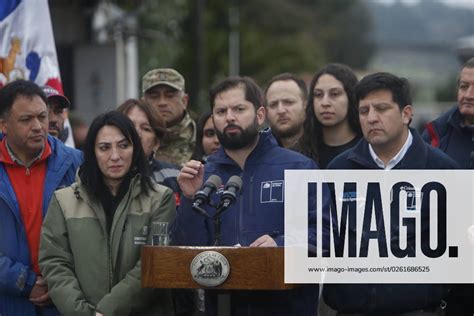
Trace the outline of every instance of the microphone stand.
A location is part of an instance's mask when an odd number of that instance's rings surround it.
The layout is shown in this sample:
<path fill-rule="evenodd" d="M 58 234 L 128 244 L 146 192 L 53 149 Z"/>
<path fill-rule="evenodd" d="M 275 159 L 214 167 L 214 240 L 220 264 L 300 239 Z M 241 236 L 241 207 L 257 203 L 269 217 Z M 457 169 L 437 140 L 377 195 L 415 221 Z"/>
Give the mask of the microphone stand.
<path fill-rule="evenodd" d="M 221 237 L 221 214 L 229 208 L 230 204 L 231 203 L 224 203 L 217 206 L 215 215 L 213 216 L 214 222 L 215 231 L 214 238 L 214 246 L 219 246 Z"/>
<path fill-rule="evenodd" d="M 226 211 L 236 200 L 237 196 L 234 192 L 229 192 L 227 198 L 225 198 L 217 205 L 210 203 L 208 205 L 216 209 L 215 215 L 213 217 L 197 203 L 193 203 L 192 208 L 203 216 L 209 219 L 213 218 L 214 222 L 214 246 L 219 246 L 221 238 L 221 217 L 222 213 Z"/>
<path fill-rule="evenodd" d="M 192 206 L 193 209 L 203 216 L 208 219 L 213 219 L 214 223 L 215 232 L 214 237 L 214 242 L 213 246 L 217 246 L 220 244 L 221 234 L 221 214 L 229 208 L 230 204 L 231 203 L 223 203 L 216 206 L 214 205 L 210 205 L 210 206 L 215 208 L 216 212 L 214 216 L 209 215 L 209 213 L 198 205 L 199 204 L 194 203 Z"/>

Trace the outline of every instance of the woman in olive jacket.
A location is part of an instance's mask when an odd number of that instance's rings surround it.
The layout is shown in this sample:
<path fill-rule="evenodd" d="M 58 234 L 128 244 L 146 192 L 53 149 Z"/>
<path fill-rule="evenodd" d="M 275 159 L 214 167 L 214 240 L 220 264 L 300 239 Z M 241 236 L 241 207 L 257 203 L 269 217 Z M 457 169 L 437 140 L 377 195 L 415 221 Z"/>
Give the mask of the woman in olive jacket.
<path fill-rule="evenodd" d="M 65 315 L 79 314 L 84 315 L 169 315 L 173 313 L 172 303 L 168 292 L 141 288 L 141 270 L 140 247 L 150 241 L 150 226 L 153 221 L 172 222 L 175 216 L 175 203 L 171 190 L 151 181 L 147 167 L 148 163 L 143 151 L 139 137 L 131 121 L 123 114 L 116 111 L 111 111 L 96 118 L 91 124 L 84 149 L 85 160 L 78 173 L 78 181 L 71 186 L 57 191 L 53 195 L 43 227 L 40 249 L 40 268 L 48 283 L 50 296 L 61 313 Z"/>

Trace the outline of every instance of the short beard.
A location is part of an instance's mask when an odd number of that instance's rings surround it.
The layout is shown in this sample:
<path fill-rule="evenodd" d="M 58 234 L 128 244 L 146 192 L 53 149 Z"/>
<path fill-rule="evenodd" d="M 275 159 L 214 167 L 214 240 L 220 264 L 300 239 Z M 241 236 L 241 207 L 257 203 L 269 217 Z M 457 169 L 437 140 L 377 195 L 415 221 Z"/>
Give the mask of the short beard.
<path fill-rule="evenodd" d="M 303 128 L 303 124 L 299 125 L 295 125 L 287 129 L 283 130 L 278 130 L 274 128 L 272 128 L 272 131 L 275 136 L 277 139 L 288 138 L 294 137 L 301 133 L 302 133 Z"/>
<path fill-rule="evenodd" d="M 259 130 L 259 126 L 256 117 L 251 125 L 244 129 L 238 126 L 231 124 L 229 124 L 226 128 L 236 128 L 240 129 L 240 134 L 230 135 L 226 134 L 224 128 L 223 132 L 216 130 L 216 133 L 219 140 L 224 149 L 235 150 L 241 149 L 250 145 L 255 142 L 258 135 Z"/>

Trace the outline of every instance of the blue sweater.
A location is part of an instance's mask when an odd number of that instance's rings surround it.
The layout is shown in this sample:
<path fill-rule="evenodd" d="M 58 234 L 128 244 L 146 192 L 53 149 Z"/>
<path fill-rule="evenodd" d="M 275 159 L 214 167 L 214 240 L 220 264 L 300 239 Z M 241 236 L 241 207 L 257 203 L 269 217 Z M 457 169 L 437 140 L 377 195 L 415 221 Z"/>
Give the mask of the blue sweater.
<path fill-rule="evenodd" d="M 46 315 L 58 315 L 55 307 L 39 308 L 30 302 L 28 298 L 36 280 L 36 273 L 32 270 L 30 254 L 25 229 L 23 225 L 17 200 L 4 165 L 0 162 L 0 315 L 4 316 L 15 315 L 35 315 L 39 314 Z M 51 147 L 52 152 L 47 161 L 47 170 L 44 185 L 42 213 L 44 219 L 52 195 L 55 190 L 74 183 L 76 171 L 82 161 L 82 153 L 77 150 L 65 146 L 61 141 L 48 135 L 48 141 Z M 4 135 L 0 135 L 1 140 Z"/>

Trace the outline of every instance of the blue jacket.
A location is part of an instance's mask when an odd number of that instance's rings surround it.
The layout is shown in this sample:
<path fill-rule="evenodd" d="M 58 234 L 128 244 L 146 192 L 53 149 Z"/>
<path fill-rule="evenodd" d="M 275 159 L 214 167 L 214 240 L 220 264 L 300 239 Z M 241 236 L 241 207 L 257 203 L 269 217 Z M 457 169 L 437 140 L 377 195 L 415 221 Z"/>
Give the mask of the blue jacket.
<path fill-rule="evenodd" d="M 474 127 L 470 126 L 464 126 L 462 118 L 457 105 L 453 107 L 436 119 L 427 124 L 422 135 L 424 141 L 439 149 L 444 152 L 458 163 L 462 169 L 474 169 Z"/>
<path fill-rule="evenodd" d="M 158 183 L 165 186 L 170 188 L 174 192 L 180 193 L 181 191 L 179 186 L 177 182 L 177 176 L 180 171 L 179 167 L 173 164 L 164 161 L 160 161 L 152 158 L 149 163 L 152 174 L 153 179 Z"/>
<path fill-rule="evenodd" d="M 52 306 L 45 308 L 37 308 L 34 304 L 30 303 L 28 298 L 36 280 L 36 274 L 32 269 L 28 243 L 17 200 L 4 165 L 0 162 L 0 315 L 4 316 L 27 315 L 58 315 L 56 309 Z M 44 219 L 53 192 L 57 189 L 68 186 L 74 182 L 76 171 L 82 160 L 82 153 L 77 150 L 65 146 L 61 141 L 48 135 L 48 140 L 52 152 L 47 161 L 47 171 L 44 185 L 42 214 Z M 1 140 L 4 135 L 0 135 Z"/>
<path fill-rule="evenodd" d="M 440 284 L 329 284 L 324 287 L 323 295 L 326 303 L 335 310 L 348 313 L 372 313 L 377 316 L 386 313 L 398 313 L 424 309 L 437 308 L 446 292 L 445 286 Z M 406 154 L 393 169 L 456 169 L 458 164 L 441 151 L 424 143 L 417 131 L 410 128 L 413 137 L 413 141 Z M 373 160 L 370 154 L 367 141 L 363 139 L 354 147 L 344 152 L 338 156 L 329 164 L 328 169 L 380 169 Z"/>
<path fill-rule="evenodd" d="M 211 175 L 217 175 L 221 177 L 224 184 L 233 174 L 241 177 L 243 181 L 241 193 L 235 204 L 222 214 L 221 239 L 220 246 L 232 246 L 237 244 L 248 246 L 260 236 L 267 234 L 274 238 L 278 246 L 284 246 L 284 169 L 316 169 L 317 165 L 310 159 L 298 153 L 279 147 L 271 133 L 267 130 L 260 133 L 259 141 L 256 147 L 248 157 L 243 170 L 231 159 L 226 154 L 222 147 L 219 151 L 210 157 L 205 167 L 205 180 Z M 232 292 L 231 297 L 233 315 L 315 315 L 318 296 L 318 286 L 314 285 L 289 291 L 244 291 Z M 214 240 L 214 223 L 191 209 L 192 201 L 183 197 L 179 208 L 173 238 L 176 243 L 183 245 L 194 245 L 205 246 L 212 245 Z M 218 189 L 212 198 L 216 203 L 223 190 Z M 315 227 L 309 227 L 310 240 L 315 238 Z M 316 213 L 308 214 L 310 223 L 315 223 Z M 209 303 L 206 307 L 208 314 L 212 314 L 212 306 L 210 312 Z M 206 208 L 207 212 L 211 215 L 215 213 L 212 209 Z"/>

